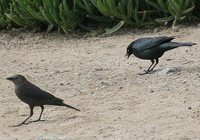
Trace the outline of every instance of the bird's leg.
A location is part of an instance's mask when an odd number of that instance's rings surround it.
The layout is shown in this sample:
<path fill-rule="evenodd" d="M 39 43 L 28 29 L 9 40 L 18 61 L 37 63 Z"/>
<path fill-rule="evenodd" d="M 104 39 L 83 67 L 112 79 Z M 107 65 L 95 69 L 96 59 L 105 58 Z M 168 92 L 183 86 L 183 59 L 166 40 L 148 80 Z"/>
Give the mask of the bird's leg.
<path fill-rule="evenodd" d="M 30 114 L 28 118 L 26 119 L 21 123 L 17 125 L 16 125 L 12 127 L 17 127 L 25 123 L 28 119 L 32 117 L 33 113 L 33 109 L 34 107 L 33 106 L 29 106 L 30 110 Z"/>
<path fill-rule="evenodd" d="M 149 70 L 152 71 L 159 62 L 159 60 L 160 59 L 156 58 L 156 62 L 154 66 Z"/>
<path fill-rule="evenodd" d="M 145 69 L 145 73 L 142 73 L 138 75 L 143 75 L 147 74 L 152 70 L 150 70 L 154 63 L 154 59 L 151 60 L 152 63 L 146 71 Z"/>
<path fill-rule="evenodd" d="M 45 121 L 43 120 L 41 120 L 41 118 L 44 108 L 43 104 L 41 107 L 40 105 L 41 109 L 41 112 L 39 118 L 36 120 L 31 122 Z"/>
<path fill-rule="evenodd" d="M 43 104 L 42 106 L 39 107 L 41 107 L 41 111 L 40 115 L 38 119 L 38 121 L 42 119 L 41 118 L 44 108 Z"/>
<path fill-rule="evenodd" d="M 43 104 L 41 107 L 40 105 L 41 109 L 41 112 L 39 118 L 36 120 L 31 122 L 45 121 L 43 120 L 41 120 L 41 118 L 44 108 Z"/>
<path fill-rule="evenodd" d="M 146 69 L 144 74 L 146 74 L 150 72 L 152 70 L 150 70 L 154 63 L 154 59 L 151 60 L 152 63 L 147 70 Z"/>

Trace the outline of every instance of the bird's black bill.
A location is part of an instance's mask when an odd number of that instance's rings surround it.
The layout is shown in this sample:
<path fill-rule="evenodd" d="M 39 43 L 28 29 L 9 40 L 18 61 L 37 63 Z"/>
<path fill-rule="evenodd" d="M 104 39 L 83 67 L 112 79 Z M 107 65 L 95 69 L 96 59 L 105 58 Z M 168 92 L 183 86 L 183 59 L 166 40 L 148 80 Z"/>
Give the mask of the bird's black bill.
<path fill-rule="evenodd" d="M 126 53 L 125 58 L 126 56 L 128 60 L 130 56 L 130 55 L 131 54 Z"/>

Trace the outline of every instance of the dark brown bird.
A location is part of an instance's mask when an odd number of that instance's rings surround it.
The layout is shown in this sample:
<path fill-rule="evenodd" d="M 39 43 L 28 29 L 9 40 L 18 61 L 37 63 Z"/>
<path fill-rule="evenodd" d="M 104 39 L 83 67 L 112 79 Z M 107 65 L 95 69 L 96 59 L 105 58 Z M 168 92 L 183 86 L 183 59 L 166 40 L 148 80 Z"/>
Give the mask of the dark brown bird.
<path fill-rule="evenodd" d="M 35 106 L 40 106 L 41 108 L 41 112 L 38 120 L 35 121 L 40 121 L 41 119 L 42 114 L 44 109 L 44 105 L 49 105 L 64 106 L 73 109 L 77 111 L 81 111 L 80 110 L 76 108 L 71 106 L 64 103 L 62 99 L 58 98 L 47 92 L 41 89 L 27 80 L 24 76 L 20 75 L 15 75 L 6 79 L 9 80 L 13 82 L 15 86 L 15 92 L 18 98 L 25 103 L 29 105 L 30 111 L 30 116 L 21 123 L 15 126 L 19 126 L 25 123 L 33 114 L 33 110 Z"/>

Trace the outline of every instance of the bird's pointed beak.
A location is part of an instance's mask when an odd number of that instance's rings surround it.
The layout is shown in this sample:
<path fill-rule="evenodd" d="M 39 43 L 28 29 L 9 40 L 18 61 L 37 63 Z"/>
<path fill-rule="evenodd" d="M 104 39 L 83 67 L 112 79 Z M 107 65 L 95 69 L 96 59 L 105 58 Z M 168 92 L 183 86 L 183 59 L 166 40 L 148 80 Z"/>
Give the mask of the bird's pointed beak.
<path fill-rule="evenodd" d="M 125 58 L 126 56 L 128 60 L 130 56 L 130 54 L 129 53 L 126 53 Z"/>
<path fill-rule="evenodd" d="M 12 81 L 13 79 L 13 77 L 9 77 L 5 79 Z"/>

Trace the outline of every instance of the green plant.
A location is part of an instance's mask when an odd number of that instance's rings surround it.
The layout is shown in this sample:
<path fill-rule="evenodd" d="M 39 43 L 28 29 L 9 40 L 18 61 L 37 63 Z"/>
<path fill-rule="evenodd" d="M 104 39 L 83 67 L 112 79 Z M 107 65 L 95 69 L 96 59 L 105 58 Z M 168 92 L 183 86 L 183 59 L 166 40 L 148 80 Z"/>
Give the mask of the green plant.
<path fill-rule="evenodd" d="M 97 21 L 99 25 L 100 24 L 104 23 L 106 27 L 105 28 L 105 34 L 110 34 L 118 30 L 122 27 L 126 25 L 128 25 L 134 27 L 142 27 L 150 24 L 152 25 L 153 24 L 151 16 L 155 10 L 146 3 L 145 0 L 80 0 L 78 3 L 79 6 L 86 11 L 87 15 L 85 16 Z"/>
<path fill-rule="evenodd" d="M 0 27 L 2 28 L 6 26 L 10 23 L 10 21 L 5 14 L 7 12 L 9 12 L 9 7 L 10 9 L 9 4 L 11 1 L 12 0 L 0 0 Z"/>
<path fill-rule="evenodd" d="M 74 3 L 68 2 L 66 1 L 68 0 L 22 0 L 18 1 L 16 0 L 12 0 L 10 11 L 9 13 L 6 13 L 6 16 L 15 23 L 20 26 L 25 27 L 35 26 L 42 25 L 44 24 L 48 26 L 47 31 L 50 31 L 53 27 L 57 27 L 65 32 L 69 32 L 74 31 L 77 27 L 79 20 L 78 13 L 76 7 L 75 0 L 74 1 Z"/>
<path fill-rule="evenodd" d="M 19 0 L 21 1 L 12 0 L 12 3 L 10 3 L 10 12 L 5 14 L 7 15 L 6 16 L 16 24 L 23 27 L 31 26 L 35 26 L 40 24 L 41 23 L 45 21 L 40 12 L 40 9 L 42 5 L 42 0 Z"/>
<path fill-rule="evenodd" d="M 135 27 L 142 27 L 150 23 L 146 21 L 146 16 L 148 12 L 148 7 L 146 7 L 145 8 L 146 4 L 144 0 L 95 0 L 97 1 L 93 1 L 93 3 L 100 13 L 106 17 L 109 17 L 116 22 L 118 22 L 118 24 L 112 28 L 106 30 L 106 34 L 109 34 L 114 32 L 121 28 L 124 25 L 129 25 Z M 146 8 L 146 10 L 142 10 L 145 9 Z"/>
<path fill-rule="evenodd" d="M 95 1 L 93 0 L 78 0 L 76 1 L 77 5 L 82 9 L 81 13 L 82 11 L 85 17 L 86 15 L 86 18 L 88 18 L 92 19 L 96 21 L 105 22 L 111 22 L 111 19 L 109 18 L 107 18 L 101 14 L 100 13 L 96 7 L 94 5 Z"/>
<path fill-rule="evenodd" d="M 58 29 L 58 30 L 66 33 L 75 31 L 79 28 L 89 31 L 95 34 L 100 34 L 104 33 L 106 35 L 115 32 L 124 26 L 129 26 L 138 28 L 143 27 L 147 25 L 151 25 L 156 22 L 163 23 L 167 23 L 173 21 L 173 26 L 179 21 L 186 19 L 191 20 L 190 15 L 194 14 L 195 16 L 199 17 L 199 10 L 200 4 L 199 0 L 0 0 L 0 28 L 5 28 L 8 24 L 12 24 L 19 25 L 16 27 L 25 27 L 29 29 L 37 29 L 41 27 L 47 29 L 48 32 L 54 29 Z"/>
<path fill-rule="evenodd" d="M 157 18 L 156 21 L 159 22 L 168 22 L 172 20 L 173 20 L 173 26 L 179 21 L 185 19 L 191 12 L 195 7 L 194 2 L 193 0 L 159 0 L 155 1 L 151 0 L 146 0 L 147 4 L 148 3 L 157 9 L 158 9 L 158 12 L 162 12 L 163 14 L 161 15 L 166 17 L 162 18 Z"/>
<path fill-rule="evenodd" d="M 80 7 L 82 14 L 84 20 L 83 21 L 79 23 L 79 27 L 87 31 L 91 32 L 91 35 L 95 35 L 102 34 L 104 31 L 105 33 L 105 28 L 109 26 L 112 26 L 114 22 L 112 18 L 102 15 L 96 7 L 96 0 L 77 0 L 77 5 Z"/>
<path fill-rule="evenodd" d="M 78 24 L 81 19 L 82 18 L 78 16 L 78 10 L 76 5 L 76 1 L 74 0 L 73 3 L 70 3 L 66 0 L 43 0 L 44 7 L 42 9 L 41 7 L 41 12 L 45 19 L 49 24 L 49 29 L 50 31 L 51 27 L 55 26 L 60 29 L 62 29 L 66 34 L 66 32 L 70 32 L 75 31 L 76 27 L 77 29 Z"/>

